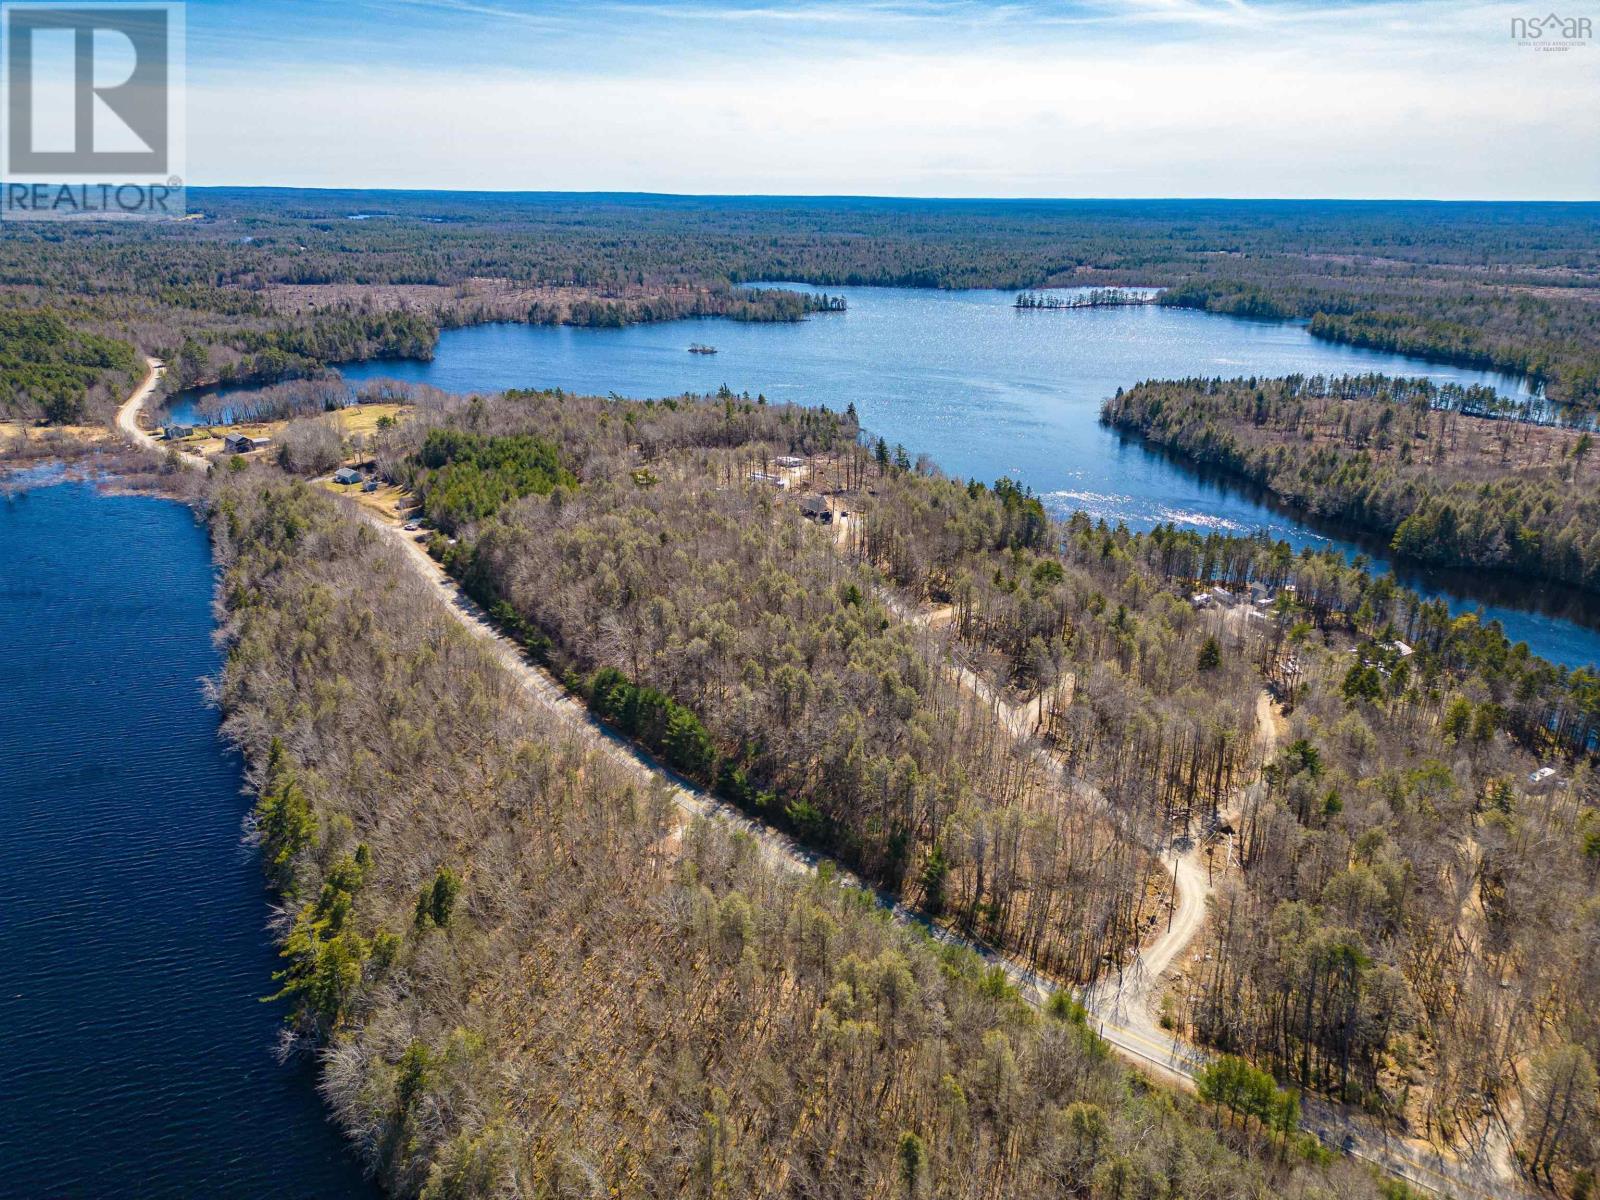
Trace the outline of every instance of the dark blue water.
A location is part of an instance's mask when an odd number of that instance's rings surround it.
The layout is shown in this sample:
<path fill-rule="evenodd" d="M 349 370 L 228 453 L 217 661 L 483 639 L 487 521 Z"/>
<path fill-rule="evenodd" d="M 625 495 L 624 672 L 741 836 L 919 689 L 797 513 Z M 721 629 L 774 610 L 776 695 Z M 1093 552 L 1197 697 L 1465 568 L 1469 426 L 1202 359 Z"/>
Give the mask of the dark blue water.
<path fill-rule="evenodd" d="M 211 639 L 212 568 L 205 535 L 185 507 L 149 499 L 100 496 L 83 484 L 55 484 L 0 500 L 0 1058 L 0 1194 L 21 1197 L 368 1197 L 374 1195 L 324 1114 L 307 1064 L 280 1066 L 272 1052 L 283 1009 L 262 1002 L 277 962 L 264 928 L 269 900 L 255 853 L 241 846 L 241 766 L 217 741 L 218 715 L 204 704 L 199 681 L 221 666 Z"/>
<path fill-rule="evenodd" d="M 848 311 L 778 326 L 702 320 L 608 329 L 491 325 L 446 331 L 433 362 L 372 361 L 343 368 L 347 379 L 398 378 L 459 392 L 558 386 L 577 392 L 642 397 L 713 391 L 722 385 L 775 400 L 856 408 L 867 428 L 930 458 L 951 474 L 988 480 L 1011 474 L 1033 488 L 1060 514 L 1077 509 L 1142 530 L 1163 522 L 1234 534 L 1262 529 L 1293 544 L 1369 555 L 1378 570 L 1390 569 L 1384 543 L 1351 528 L 1308 520 L 1255 489 L 1209 476 L 1100 425 L 1100 403 L 1118 389 L 1147 378 L 1379 372 L 1494 388 L 1509 397 L 1527 397 L 1522 380 L 1313 339 L 1301 324 L 1244 320 L 1157 306 L 1018 312 L 1012 292 L 851 288 Z M 1457 613 L 1479 608 L 1551 661 L 1576 666 L 1600 662 L 1600 603 L 1569 590 L 1488 576 L 1405 567 L 1395 572 L 1409 587 L 1446 600 Z M 695 341 L 718 347 L 715 357 L 686 353 Z"/>
<path fill-rule="evenodd" d="M 930 457 L 950 474 L 990 480 L 1009 474 L 1037 490 L 1057 512 L 1083 511 L 1142 530 L 1163 522 L 1236 534 L 1262 529 L 1293 544 L 1363 554 L 1423 594 L 1442 597 L 1456 613 L 1480 609 L 1549 660 L 1572 666 L 1600 663 L 1600 603 L 1569 590 L 1458 572 L 1392 567 L 1382 541 L 1333 523 L 1309 521 L 1258 490 L 1205 474 L 1100 425 L 1099 404 L 1118 389 L 1147 378 L 1377 372 L 1494 388 L 1509 397 L 1526 398 L 1523 380 L 1317 340 L 1300 324 L 1251 321 L 1156 306 L 1017 312 L 1013 292 L 846 288 L 849 310 L 784 326 L 706 320 L 606 329 L 493 325 L 446 331 L 433 362 L 369 362 L 344 369 L 349 379 L 398 378 L 459 392 L 555 386 L 586 393 L 656 396 L 728 387 L 774 400 L 856 407 L 867 429 Z M 715 345 L 717 356 L 688 355 L 692 341 Z"/>
<path fill-rule="evenodd" d="M 1126 445 L 1098 423 L 1100 403 L 1119 388 L 1147 378 L 1382 371 L 1520 392 L 1519 380 L 1320 341 L 1298 324 L 1249 321 L 1154 305 L 1061 311 L 1017 311 L 1014 292 L 846 288 L 849 311 L 776 326 L 702 319 L 615 329 L 494 325 L 446 331 L 433 362 L 367 362 L 342 369 L 348 379 L 399 378 L 458 392 L 556 386 L 585 393 L 648 396 L 714 391 L 721 385 L 783 401 L 842 408 L 853 401 L 867 429 L 931 457 L 949 473 L 986 481 L 1010 474 L 1031 486 L 1062 512 L 1077 508 L 1143 528 L 1165 520 L 1237 533 L 1265 527 L 1284 537 L 1306 540 L 1295 524 L 1242 495 L 1199 485 L 1193 475 L 1160 457 Z M 718 347 L 714 357 L 686 353 L 696 340 Z"/>

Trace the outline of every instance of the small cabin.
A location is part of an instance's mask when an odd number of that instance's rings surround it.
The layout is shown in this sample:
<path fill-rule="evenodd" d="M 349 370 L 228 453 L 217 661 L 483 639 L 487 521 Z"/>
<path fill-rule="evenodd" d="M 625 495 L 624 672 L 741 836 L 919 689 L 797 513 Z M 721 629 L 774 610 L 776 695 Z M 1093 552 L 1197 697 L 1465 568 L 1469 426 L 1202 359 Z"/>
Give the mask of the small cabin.
<path fill-rule="evenodd" d="M 224 451 L 233 454 L 242 454 L 249 453 L 268 444 L 271 439 L 263 438 L 256 438 L 243 434 L 229 434 L 224 437 Z"/>
<path fill-rule="evenodd" d="M 1547 785 L 1554 781 L 1557 773 L 1555 769 L 1550 767 L 1542 767 L 1531 773 L 1528 777 L 1528 785 L 1537 787 Z"/>
<path fill-rule="evenodd" d="M 802 498 L 801 505 L 802 512 L 806 519 L 814 521 L 820 524 L 832 524 L 834 517 L 833 510 L 827 499 L 819 495 L 812 494 Z"/>
<path fill-rule="evenodd" d="M 804 459 L 796 456 L 780 456 L 775 461 L 778 467 L 788 469 L 797 469 L 802 467 L 806 464 Z"/>
<path fill-rule="evenodd" d="M 164 439 L 176 441 L 188 438 L 194 431 L 191 425 L 167 425 L 163 432 Z"/>
<path fill-rule="evenodd" d="M 351 485 L 360 483 L 362 479 L 360 472 L 351 467 L 344 467 L 335 472 L 332 480 L 338 485 Z"/>
<path fill-rule="evenodd" d="M 751 482 L 768 484 L 785 490 L 789 485 L 788 480 L 782 476 L 762 471 L 753 471 L 750 476 Z"/>

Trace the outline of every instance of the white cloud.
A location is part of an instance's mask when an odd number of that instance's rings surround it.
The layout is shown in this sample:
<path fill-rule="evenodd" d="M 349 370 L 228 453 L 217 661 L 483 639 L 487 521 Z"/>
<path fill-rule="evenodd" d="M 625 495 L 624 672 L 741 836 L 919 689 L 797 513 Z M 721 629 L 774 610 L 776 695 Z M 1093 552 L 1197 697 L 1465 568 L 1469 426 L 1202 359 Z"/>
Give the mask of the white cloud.
<path fill-rule="evenodd" d="M 1372 4 L 1331 23 L 1324 9 L 1251 6 L 1239 0 L 1128 0 L 1115 10 L 1137 24 L 1153 14 L 1206 27 L 1204 35 L 1174 39 L 1055 30 L 1026 49 L 977 40 L 971 48 L 807 50 L 707 71 L 656 59 L 617 74 L 564 60 L 548 75 L 537 38 L 528 35 L 519 65 L 469 72 L 427 67 L 217 75 L 191 87 L 191 171 L 197 182 L 417 187 L 935 195 L 1148 195 L 1600 198 L 1600 45 L 1563 55 L 1532 53 L 1509 43 L 1507 8 Z"/>

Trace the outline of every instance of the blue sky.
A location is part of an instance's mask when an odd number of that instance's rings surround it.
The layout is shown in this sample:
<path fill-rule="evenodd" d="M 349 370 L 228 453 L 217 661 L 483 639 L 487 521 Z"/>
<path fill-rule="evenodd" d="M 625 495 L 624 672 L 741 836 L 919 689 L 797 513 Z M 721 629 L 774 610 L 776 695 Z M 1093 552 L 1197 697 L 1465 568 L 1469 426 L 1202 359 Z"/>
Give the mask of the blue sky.
<path fill-rule="evenodd" d="M 1351 196 L 1600 199 L 1600 39 L 1562 53 L 1541 52 L 1511 39 L 1511 18 L 1536 13 L 1524 2 L 1357 0 L 1089 0 L 1085 2 L 930 0 L 600 0 L 588 3 L 528 0 L 189 0 L 189 176 L 195 183 L 744 193 L 960 196 Z M 1600 22 L 1594 0 L 1573 7 Z"/>

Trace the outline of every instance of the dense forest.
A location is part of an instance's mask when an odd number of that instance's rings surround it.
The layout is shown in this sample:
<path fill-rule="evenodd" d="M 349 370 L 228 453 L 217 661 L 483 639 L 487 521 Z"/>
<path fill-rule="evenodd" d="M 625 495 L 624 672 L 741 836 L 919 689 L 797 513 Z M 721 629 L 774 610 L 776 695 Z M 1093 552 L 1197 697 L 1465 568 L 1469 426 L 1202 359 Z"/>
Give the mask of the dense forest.
<path fill-rule="evenodd" d="M 1550 1094 L 1548 1064 L 1568 1064 L 1563 1127 L 1521 1122 L 1529 1166 L 1558 1178 L 1586 1168 L 1597 1099 L 1583 1067 L 1600 1056 L 1590 994 L 1600 971 L 1599 806 L 1586 758 L 1600 728 L 1600 677 L 1551 667 L 1484 625 L 1325 554 L 1293 554 L 1284 544 L 1158 529 L 1142 536 L 1077 517 L 1057 525 L 1023 489 L 946 480 L 850 443 L 847 417 L 724 399 L 635 405 L 529 393 L 447 405 L 423 425 L 391 435 L 379 462 L 428 489 L 423 447 L 444 437 L 512 446 L 531 435 L 575 483 L 539 478 L 437 547 L 468 588 L 605 719 L 690 777 L 847 862 L 931 916 L 1067 979 L 1086 980 L 1132 953 L 1165 885 L 1151 855 L 1173 839 L 1228 825 L 1238 860 L 1223 885 L 1204 969 L 1193 969 L 1170 998 L 1171 1021 L 1219 1049 L 1244 1053 L 1279 1077 L 1452 1142 L 1481 1137 L 1484 1100 L 1513 1120 Z M 780 453 L 813 453 L 857 513 L 847 533 L 801 522 L 795 505 L 759 478 Z M 1257 696 L 1265 688 L 1288 710 L 1286 730 L 1265 764 L 1256 757 Z M 1031 710 L 1051 756 L 1019 755 L 1007 708 Z M 1190 602 L 1206 586 L 1273 602 L 1219 610 Z M 956 659 L 991 681 L 1001 701 L 951 684 Z M 937 630 L 906 615 L 916 603 L 944 616 Z"/>
<path fill-rule="evenodd" d="M 60 316 L 47 310 L 0 308 L 0 417 L 39 415 L 53 424 L 71 424 L 83 421 L 91 407 L 100 407 L 127 390 L 143 373 L 143 365 L 127 343 L 70 328 Z"/>
<path fill-rule="evenodd" d="M 447 555 L 450 568 L 559 670 L 569 672 L 596 712 L 692 779 L 851 864 L 876 882 L 1069 978 L 1090 979 L 1102 958 L 1122 959 L 1136 947 L 1145 890 L 1159 873 L 1146 850 L 1092 805 L 1054 806 L 1049 773 L 938 666 L 936 647 L 888 614 L 871 575 L 795 525 L 792 509 L 747 486 L 746 477 L 775 454 L 845 452 L 864 461 L 853 416 L 736 401 L 622 405 L 549 393 L 515 393 L 504 404 L 478 405 L 465 414 L 474 431 L 433 429 L 390 472 L 413 483 L 425 511 L 462 539 Z M 549 462 L 548 469 L 497 474 L 471 494 L 492 497 L 495 520 L 472 525 L 485 511 L 460 503 L 461 489 L 441 476 L 457 445 L 468 445 L 478 460 Z M 751 596 L 759 597 L 760 620 L 749 619 Z"/>
<path fill-rule="evenodd" d="M 1161 302 L 1262 317 L 1307 319 L 1317 335 L 1527 373 L 1541 378 L 1553 400 L 1595 405 L 1600 334 L 1593 209 L 1584 205 L 1225 202 L 992 202 L 326 192 L 190 189 L 200 219 L 171 224 L 127 223 L 0 230 L 0 310 L 47 308 L 73 329 L 188 363 L 175 385 L 221 379 L 270 382 L 313 374 L 331 362 L 374 357 L 427 357 L 441 328 L 489 319 L 607 325 L 705 315 L 747 320 L 792 320 L 839 305 L 836 298 L 737 286 L 760 280 L 793 280 L 819 286 L 886 284 L 929 287 L 1167 286 Z M 7 392 L 31 396 L 1 363 Z M 94 409 L 93 387 L 74 397 Z"/>
<path fill-rule="evenodd" d="M 1066 1001 L 1041 1018 L 973 960 L 882 920 L 867 895 L 773 873 L 745 840 L 675 817 L 669 802 L 572 741 L 451 625 L 377 532 L 319 492 L 240 459 L 216 472 L 212 512 L 227 617 L 226 725 L 252 765 L 257 834 L 286 905 L 279 933 L 297 1035 L 325 1049 L 324 1089 L 367 1162 L 401 1195 L 1361 1196 L 1370 1181 L 1292 1136 L 1289 1100 L 1304 1090 L 1456 1145 L 1488 1140 L 1500 1115 L 1525 1175 L 1583 1195 L 1599 1165 L 1600 957 L 1600 675 L 1548 665 L 1486 625 L 1348 564 L 1265 540 L 1055 520 L 1017 483 L 955 480 L 860 439 L 854 411 L 806 410 L 729 394 L 632 403 L 537 391 L 466 399 L 418 392 L 409 418 L 365 436 L 361 454 L 415 499 L 446 569 L 601 720 L 669 766 L 945 925 L 1075 985 L 1121 972 L 1171 908 L 1166 853 L 1194 838 L 1222 851 L 1206 942 L 1169 981 L 1162 1021 L 1227 1056 L 1203 1082 L 1204 1100 L 1248 1116 L 1213 1134 L 1208 1115 L 1117 1071 Z M 1533 373 L 1557 402 L 1596 403 L 1593 209 L 1580 205 L 1076 204 L 197 192 L 192 223 L 0 229 L 0 395 L 7 413 L 65 422 L 103 414 L 150 352 L 171 362 L 170 386 L 273 380 L 282 416 L 336 400 L 330 362 L 430 355 L 441 328 L 489 319 L 611 325 L 692 315 L 795 321 L 837 302 L 743 283 L 1165 287 L 1161 302 L 1310 324 L 1318 335 Z M 1504 420 L 1486 395 L 1373 378 L 1147 382 L 1107 404 L 1111 421 L 1395 537 L 1398 553 L 1595 585 L 1599 563 L 1585 433 Z M 274 461 L 311 476 L 346 457 L 332 424 L 311 418 L 284 429 Z M 795 481 L 851 513 L 846 523 L 812 524 L 772 473 L 782 455 L 805 457 Z"/>
<path fill-rule="evenodd" d="M 882 919 L 870 898 L 818 876 L 798 877 L 767 867 L 751 843 L 710 822 L 683 826 L 662 791 L 642 787 L 529 700 L 398 559 L 402 551 L 325 495 L 260 468 L 227 473 L 210 500 L 226 610 L 225 726 L 250 761 L 259 841 L 284 903 L 282 993 L 293 1000 L 295 1036 L 322 1049 L 322 1089 L 365 1163 L 397 1196 L 955 1197 L 1289 1197 L 1319 1200 L 1383 1195 L 1365 1169 L 1276 1130 L 1283 1097 L 1269 1082 L 1258 1105 L 1219 1071 L 1209 1110 L 1126 1074 L 1066 1001 L 1036 1015 L 977 960 Z"/>
<path fill-rule="evenodd" d="M 908 624 L 892 621 L 867 571 L 852 567 L 779 507 L 744 488 L 719 493 L 663 477 L 641 496 L 589 488 L 559 506 L 526 501 L 475 542 L 464 572 L 488 582 L 519 616 L 553 640 L 555 661 L 584 673 L 582 688 L 599 714 L 653 746 L 684 773 L 857 868 L 877 883 L 1067 979 L 1091 979 L 1103 958 L 1123 958 L 1136 947 L 1143 897 L 1159 870 L 1141 845 L 1091 804 L 1061 804 L 1058 783 L 939 667 L 929 647 Z"/>
<path fill-rule="evenodd" d="M 1336 555 L 1291 555 L 1283 545 L 1162 530 L 1139 536 L 1072 518 L 1053 547 L 1067 587 L 1040 588 L 1040 566 L 957 547 L 947 484 L 905 476 L 881 513 L 904 536 L 904 491 L 945 536 L 943 553 L 894 572 L 901 581 L 955 603 L 958 635 L 1028 693 L 1048 694 L 1047 736 L 1076 763 L 1093 747 L 1089 778 L 1117 781 L 1150 762 L 1149 788 L 1181 807 L 1184 798 L 1230 807 L 1239 862 L 1213 914 L 1208 956 L 1170 998 L 1172 1021 L 1217 1048 L 1246 1053 L 1283 1078 L 1369 1108 L 1451 1141 L 1469 1141 L 1487 1103 L 1506 1116 L 1524 1113 L 1522 1154 L 1537 1171 L 1594 1171 L 1600 1031 L 1591 999 L 1600 980 L 1600 810 L 1588 760 L 1600 716 L 1594 673 L 1559 671 L 1508 644 L 1500 632 L 1354 569 Z M 1289 725 L 1263 775 L 1267 784 L 1224 801 L 1206 778 L 1203 751 L 1242 733 L 1224 714 L 1251 687 L 1228 669 L 1242 660 L 1289 707 Z M 1206 620 L 1179 599 L 1198 584 L 1262 588 L 1273 604 Z M 1556 1132 L 1555 1112 L 1582 1114 Z M 1183 829 L 1190 814 L 1170 810 Z"/>
<path fill-rule="evenodd" d="M 1104 420 L 1199 462 L 1244 476 L 1312 513 L 1346 519 L 1386 536 L 1396 554 L 1409 560 L 1449 566 L 1496 569 L 1593 590 L 1600 587 L 1600 498 L 1591 462 L 1594 434 L 1479 414 L 1493 399 L 1454 387 L 1376 376 L 1331 378 L 1294 376 L 1282 379 L 1201 379 L 1143 382 L 1105 403 Z"/>
<path fill-rule="evenodd" d="M 1343 278 L 1329 275 L 1315 259 L 1298 267 L 1283 267 L 1263 279 L 1244 269 L 1190 282 L 1161 294 L 1160 303 L 1265 319 L 1306 319 L 1312 335 L 1363 347 L 1526 376 L 1542 385 L 1552 401 L 1588 411 L 1600 404 L 1600 306 L 1590 285 L 1540 284 L 1531 275 L 1523 283 L 1509 284 L 1499 272 L 1484 272 L 1479 286 L 1465 286 L 1465 276 L 1384 269 Z"/>
<path fill-rule="evenodd" d="M 1177 998 L 1175 1019 L 1220 1048 L 1247 1052 L 1285 1078 L 1403 1118 L 1411 1127 L 1458 1137 L 1479 1118 L 1486 1100 L 1504 1114 L 1526 1113 L 1524 1153 L 1547 1168 L 1558 1156 L 1579 1170 L 1593 1170 L 1595 1094 L 1569 1085 L 1564 1097 L 1583 1118 L 1554 1147 L 1539 1102 L 1549 1098 L 1548 1064 L 1600 1055 L 1592 996 L 1600 969 L 1599 816 L 1588 754 L 1596 727 L 1595 676 L 1552 669 L 1471 617 L 1457 618 L 1380 577 L 1365 576 L 1334 555 L 1290 555 L 1283 546 L 1159 530 L 1143 537 L 1102 530 L 1077 517 L 1069 528 L 1068 556 L 1137 564 L 1160 579 L 1250 581 L 1276 589 L 1272 605 L 1218 625 L 1221 654 L 1249 657 L 1290 710 L 1281 748 L 1234 815 L 1240 871 L 1229 877 L 1213 916 L 1209 953 Z M 1553 763 L 1547 778 L 1530 768 Z"/>

